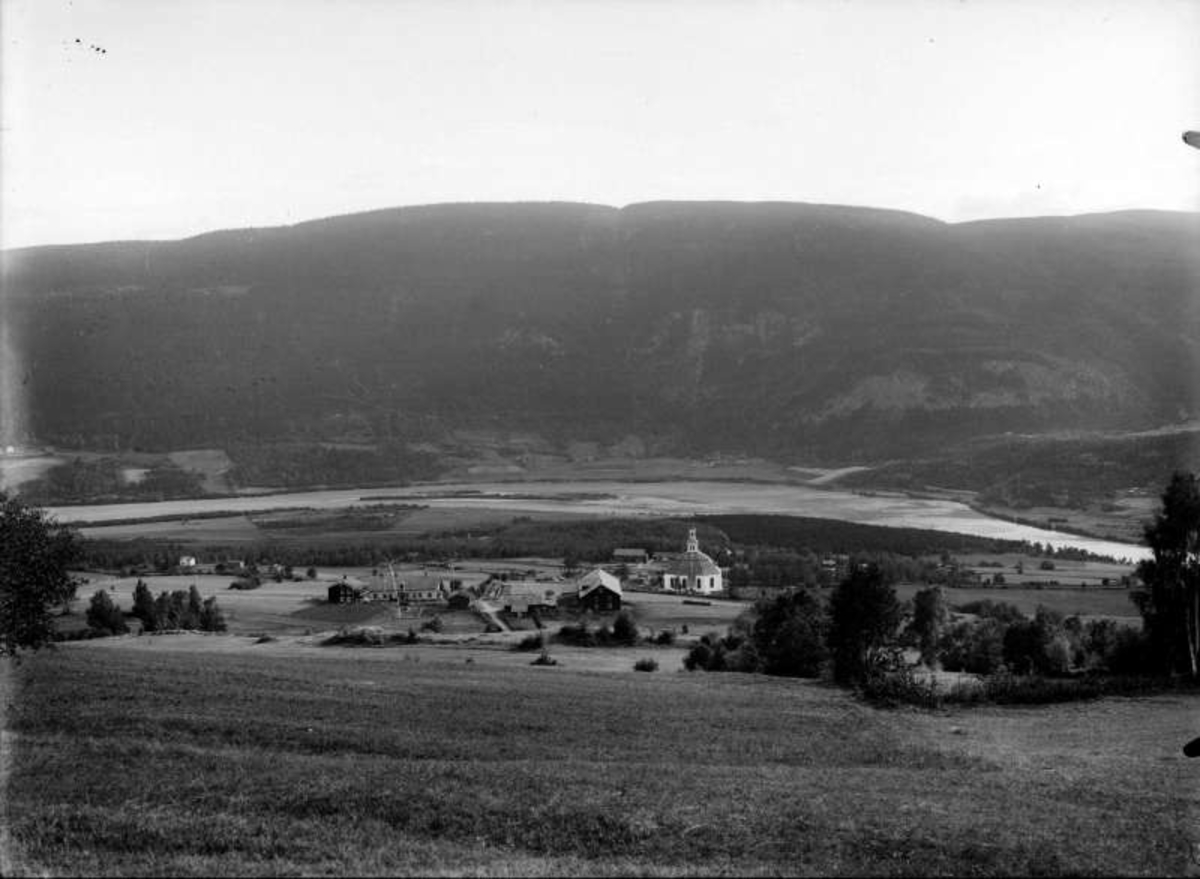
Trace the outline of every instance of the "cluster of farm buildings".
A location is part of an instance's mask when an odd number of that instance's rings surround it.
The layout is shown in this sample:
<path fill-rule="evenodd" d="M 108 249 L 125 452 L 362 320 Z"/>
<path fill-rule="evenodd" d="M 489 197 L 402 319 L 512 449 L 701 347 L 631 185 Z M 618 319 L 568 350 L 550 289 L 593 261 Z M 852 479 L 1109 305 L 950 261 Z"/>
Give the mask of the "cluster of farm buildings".
<path fill-rule="evenodd" d="M 565 602 L 576 603 L 582 609 L 604 612 L 619 610 L 624 594 L 622 580 L 607 568 L 623 569 L 654 563 L 654 580 L 648 586 L 679 594 L 712 595 L 725 590 L 725 573 L 712 558 L 700 550 L 696 532 L 691 529 L 683 553 L 662 554 L 652 559 L 644 549 L 615 549 L 612 565 L 596 567 L 576 579 L 513 579 L 505 575 L 492 575 L 479 587 L 480 597 L 509 613 L 528 614 L 554 608 Z M 376 573 L 361 584 L 344 580 L 329 587 L 328 601 L 339 604 L 384 601 L 408 605 L 451 603 L 461 590 L 461 581 L 427 573 L 399 574 L 390 570 Z"/>

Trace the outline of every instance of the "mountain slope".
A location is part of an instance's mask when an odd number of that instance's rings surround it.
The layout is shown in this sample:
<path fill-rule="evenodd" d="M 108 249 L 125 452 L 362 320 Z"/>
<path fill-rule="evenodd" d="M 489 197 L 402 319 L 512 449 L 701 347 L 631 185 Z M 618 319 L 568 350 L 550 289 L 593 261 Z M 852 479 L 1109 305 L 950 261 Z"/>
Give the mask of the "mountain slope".
<path fill-rule="evenodd" d="M 357 438 L 375 442 L 436 440 L 459 428 L 533 431 L 557 442 L 639 435 L 655 450 L 682 452 L 740 451 L 794 460 L 841 461 L 901 456 L 970 437 L 996 432 L 1147 427 L 1197 414 L 1200 343 L 1196 215 L 1148 212 L 949 224 L 902 212 L 791 203 L 651 203 L 619 208 L 566 203 L 440 205 L 369 212 L 279 228 L 217 232 L 177 242 L 134 242 L 26 249 L 4 253 L 4 299 L 19 345 L 30 407 L 19 428 L 27 439 L 93 448 L 188 448 L 240 440 Z"/>

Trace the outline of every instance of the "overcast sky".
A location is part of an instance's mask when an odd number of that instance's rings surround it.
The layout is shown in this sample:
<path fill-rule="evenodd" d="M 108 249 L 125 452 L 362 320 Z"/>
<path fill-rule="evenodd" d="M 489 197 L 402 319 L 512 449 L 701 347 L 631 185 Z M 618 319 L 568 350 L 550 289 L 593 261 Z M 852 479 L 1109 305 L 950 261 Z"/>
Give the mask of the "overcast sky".
<path fill-rule="evenodd" d="M 183 236 L 214 229 L 281 224 L 377 207 L 449 201 L 576 200 L 616 205 L 655 199 L 770 199 L 872 205 L 910 210 L 948 220 L 1131 208 L 1200 209 L 1200 152 L 1182 144 L 1181 132 L 1200 127 L 1200 2 L 1147 0 L 894 0 L 555 2 L 254 0 L 1 0 L 3 51 L 3 246 Z"/>

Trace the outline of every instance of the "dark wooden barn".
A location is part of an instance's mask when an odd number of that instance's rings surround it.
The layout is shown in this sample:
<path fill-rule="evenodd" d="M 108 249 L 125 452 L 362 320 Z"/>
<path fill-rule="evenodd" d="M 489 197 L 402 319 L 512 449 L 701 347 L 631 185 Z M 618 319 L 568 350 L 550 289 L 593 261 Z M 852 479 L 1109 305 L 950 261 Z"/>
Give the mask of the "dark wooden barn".
<path fill-rule="evenodd" d="M 345 604 L 357 602 L 359 598 L 359 591 L 347 582 L 341 581 L 330 586 L 328 590 L 328 602 L 331 604 Z"/>

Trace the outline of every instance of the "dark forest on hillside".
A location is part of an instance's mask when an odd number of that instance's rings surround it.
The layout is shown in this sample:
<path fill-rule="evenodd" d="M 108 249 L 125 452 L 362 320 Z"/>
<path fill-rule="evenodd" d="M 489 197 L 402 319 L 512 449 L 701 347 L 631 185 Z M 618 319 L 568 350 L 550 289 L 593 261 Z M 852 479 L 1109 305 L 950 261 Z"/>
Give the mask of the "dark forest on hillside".
<path fill-rule="evenodd" d="M 152 451 L 269 442 L 365 442 L 381 448 L 450 441 L 456 430 L 530 431 L 554 445 L 580 438 L 607 444 L 637 434 L 652 453 L 702 455 L 725 450 L 809 463 L 928 455 L 928 450 L 1010 431 L 1148 428 L 1193 415 L 1192 378 L 1200 372 L 1200 314 L 1190 308 L 1195 217 L 1158 211 L 951 224 L 894 211 L 802 203 L 644 203 L 619 209 L 566 203 L 447 205 L 377 211 L 277 228 L 214 233 L 176 242 L 133 242 L 28 249 L 3 253 L 9 316 L 25 347 L 31 409 L 23 429 L 33 441 L 69 448 Z M 265 472 L 288 480 L 287 462 L 270 464 Z"/>

